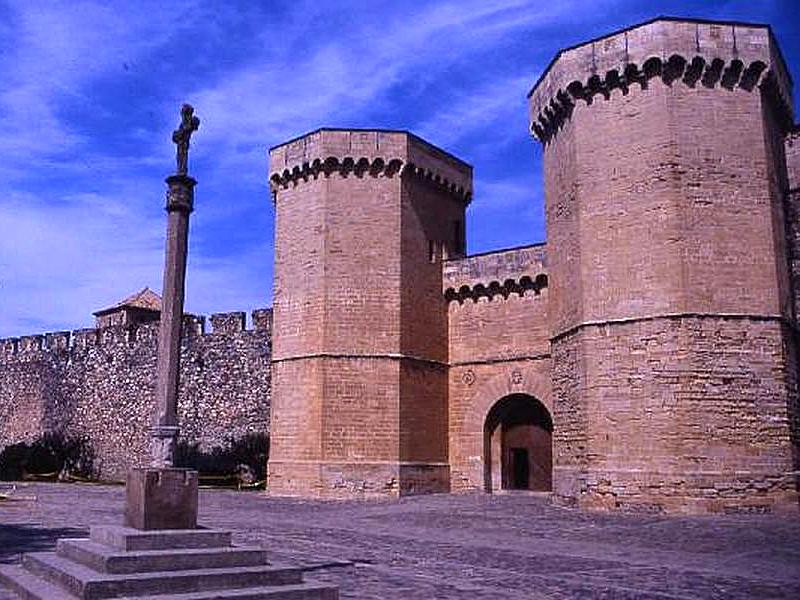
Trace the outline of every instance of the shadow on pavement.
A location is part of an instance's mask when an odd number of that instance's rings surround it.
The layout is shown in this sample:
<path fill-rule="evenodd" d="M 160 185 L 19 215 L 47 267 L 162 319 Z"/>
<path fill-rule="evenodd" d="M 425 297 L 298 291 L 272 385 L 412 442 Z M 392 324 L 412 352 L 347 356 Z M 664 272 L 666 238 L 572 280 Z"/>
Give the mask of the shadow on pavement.
<path fill-rule="evenodd" d="M 45 528 L 29 524 L 0 524 L 0 563 L 8 563 L 15 562 L 19 559 L 19 555 L 28 552 L 54 550 L 58 538 L 73 537 L 87 537 L 87 531 L 83 529 L 69 528 Z"/>

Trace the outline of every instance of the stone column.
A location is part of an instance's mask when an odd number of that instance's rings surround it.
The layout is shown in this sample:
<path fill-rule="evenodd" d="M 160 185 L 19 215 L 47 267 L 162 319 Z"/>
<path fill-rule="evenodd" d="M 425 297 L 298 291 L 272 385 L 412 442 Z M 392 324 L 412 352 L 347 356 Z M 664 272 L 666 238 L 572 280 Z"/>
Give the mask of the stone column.
<path fill-rule="evenodd" d="M 174 466 L 174 453 L 178 434 L 177 401 L 179 382 L 181 331 L 183 311 L 189 216 L 193 209 L 193 192 L 196 181 L 188 175 L 171 175 L 166 180 L 169 187 L 167 198 L 168 221 L 165 254 L 161 318 L 160 323 L 157 367 L 156 398 L 157 413 L 155 423 L 151 431 L 151 445 L 152 467 L 167 468 Z"/>
<path fill-rule="evenodd" d="M 134 469 L 128 472 L 126 490 L 125 525 L 143 530 L 162 529 L 191 529 L 197 526 L 198 483 L 197 472 L 174 468 L 175 448 L 178 435 L 177 400 L 179 383 L 181 328 L 182 328 L 189 216 L 193 209 L 193 192 L 196 181 L 187 175 L 189 139 L 200 124 L 190 105 L 184 105 L 181 110 L 182 124 L 173 134 L 173 142 L 177 144 L 177 172 L 166 179 L 168 190 L 166 207 L 168 218 L 156 382 L 156 413 L 151 433 L 151 467 Z"/>

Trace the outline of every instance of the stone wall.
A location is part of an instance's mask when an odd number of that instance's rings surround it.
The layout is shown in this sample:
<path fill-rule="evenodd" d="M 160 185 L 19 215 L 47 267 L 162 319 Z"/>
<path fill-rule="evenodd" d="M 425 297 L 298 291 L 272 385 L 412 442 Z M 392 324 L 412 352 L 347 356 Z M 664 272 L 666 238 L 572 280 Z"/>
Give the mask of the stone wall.
<path fill-rule="evenodd" d="M 543 142 L 550 277 L 550 333 L 553 357 L 555 498 L 587 507 L 663 511 L 797 510 L 796 471 L 797 399 L 794 329 L 786 240 L 784 134 L 791 117 L 791 85 L 768 28 L 660 20 L 563 51 L 531 93 L 531 130 Z"/>
<path fill-rule="evenodd" d="M 555 409 L 554 451 L 557 465 L 554 477 L 556 498 L 592 508 L 661 512 L 719 512 L 797 510 L 793 460 L 792 418 L 796 418 L 796 401 L 786 391 L 795 389 L 796 363 L 792 345 L 784 342 L 785 326 L 774 321 L 720 316 L 715 318 L 682 316 L 664 319 L 648 319 L 616 325 L 593 325 L 565 335 L 553 345 Z M 588 364 L 592 370 L 585 379 L 572 376 L 580 364 Z"/>
<path fill-rule="evenodd" d="M 796 126 L 794 130 L 786 137 L 785 146 L 785 154 L 787 167 L 786 186 L 787 190 L 786 215 L 788 227 L 787 236 L 789 243 L 790 269 L 792 277 L 795 320 L 800 312 L 800 126 Z"/>
<path fill-rule="evenodd" d="M 447 445 L 447 315 L 441 292 L 442 258 L 462 253 L 464 212 L 470 197 L 471 167 L 412 135 L 399 131 L 322 129 L 270 150 L 271 181 L 276 205 L 275 326 L 273 433 L 268 478 L 274 493 L 319 495 L 394 495 L 448 490 Z"/>
<path fill-rule="evenodd" d="M 107 327 L 0 340 L 0 448 L 13 443 L 33 441 L 47 431 L 87 437 L 95 454 L 95 467 L 100 478 L 114 480 L 122 479 L 127 468 L 147 460 L 147 428 L 153 415 L 158 325 L 157 321 L 133 328 Z M 245 313 L 229 313 L 211 316 L 213 330 L 206 334 L 204 317 L 186 316 L 182 344 L 179 413 L 182 441 L 199 445 L 201 450 L 228 446 L 230 442 L 251 433 L 269 433 L 271 333 L 271 309 L 253 311 L 254 329 L 245 330 Z"/>
<path fill-rule="evenodd" d="M 450 360 L 449 379 L 449 437 L 452 489 L 457 491 L 486 489 L 487 485 L 485 469 L 484 428 L 488 413 L 497 402 L 510 394 L 526 394 L 536 399 L 551 411 L 550 377 L 551 365 L 547 315 L 548 289 L 545 246 L 541 244 L 482 254 L 445 262 L 443 268 L 443 286 L 448 308 Z"/>

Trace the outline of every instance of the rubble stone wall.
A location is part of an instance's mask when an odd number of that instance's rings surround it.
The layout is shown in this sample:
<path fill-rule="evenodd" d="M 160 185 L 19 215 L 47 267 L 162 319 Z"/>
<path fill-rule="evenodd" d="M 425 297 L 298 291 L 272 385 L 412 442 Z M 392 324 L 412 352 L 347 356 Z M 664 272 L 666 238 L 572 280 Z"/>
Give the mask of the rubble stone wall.
<path fill-rule="evenodd" d="M 158 325 L 157 321 L 129 329 L 118 326 L 0 340 L 0 448 L 19 442 L 31 442 L 47 432 L 86 437 L 94 453 L 96 474 L 103 479 L 121 480 L 127 468 L 147 461 L 148 428 L 153 414 Z M 211 316 L 213 328 L 209 334 L 204 331 L 205 318 L 187 316 L 182 343 L 179 413 L 182 440 L 206 450 L 225 446 L 248 434 L 269 433 L 271 333 L 271 309 L 253 311 L 253 330 L 244 329 L 245 313 L 228 313 Z"/>

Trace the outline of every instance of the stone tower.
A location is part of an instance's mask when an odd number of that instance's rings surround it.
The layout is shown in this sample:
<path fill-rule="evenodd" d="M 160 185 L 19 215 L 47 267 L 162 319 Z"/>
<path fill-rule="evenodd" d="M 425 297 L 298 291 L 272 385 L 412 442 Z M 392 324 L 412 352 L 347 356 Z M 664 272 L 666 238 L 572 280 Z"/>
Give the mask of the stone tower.
<path fill-rule="evenodd" d="M 554 492 L 559 499 L 584 506 L 693 511 L 797 509 L 797 403 L 794 319 L 785 210 L 786 174 L 783 140 L 792 123 L 791 81 L 768 26 L 666 19 L 662 18 L 560 52 L 529 96 L 531 128 L 544 147 L 554 398 Z"/>
<path fill-rule="evenodd" d="M 447 313 L 441 290 L 443 259 L 464 253 L 464 212 L 471 194 L 471 167 L 409 133 L 396 131 L 322 129 L 270 150 L 270 175 L 276 210 L 272 429 L 268 487 L 273 493 L 324 496 L 400 494 L 449 490 L 447 442 Z"/>

